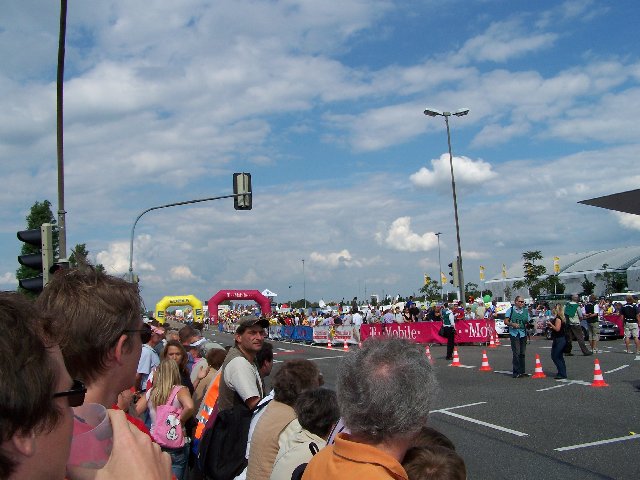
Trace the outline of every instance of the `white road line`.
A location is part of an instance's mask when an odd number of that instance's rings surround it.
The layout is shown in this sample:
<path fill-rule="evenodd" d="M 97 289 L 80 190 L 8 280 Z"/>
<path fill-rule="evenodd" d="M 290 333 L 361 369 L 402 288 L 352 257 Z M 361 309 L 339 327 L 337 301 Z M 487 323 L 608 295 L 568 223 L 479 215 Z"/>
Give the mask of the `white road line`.
<path fill-rule="evenodd" d="M 577 380 L 562 379 L 557 381 L 570 384 L 576 384 L 590 386 L 591 384 L 592 383 L 588 382 Z"/>
<path fill-rule="evenodd" d="M 537 390 L 535 391 L 540 392 L 554 389 L 561 388 L 571 385 L 570 383 L 565 383 L 563 384 L 557 385 L 550 387 L 542 389 Z"/>
<path fill-rule="evenodd" d="M 488 402 L 477 402 L 474 403 L 445 408 L 437 410 L 433 410 L 429 412 L 430 414 L 437 413 L 441 413 L 447 415 L 452 416 L 459 419 L 464 420 L 494 429 L 508 433 L 518 436 L 528 436 L 528 434 L 520 432 L 493 424 L 485 422 L 461 415 L 452 412 L 449 410 L 468 407 L 485 404 Z"/>
<path fill-rule="evenodd" d="M 513 372 L 509 371 L 502 371 L 494 370 L 494 373 L 505 374 L 512 375 Z"/>
<path fill-rule="evenodd" d="M 465 368 L 469 369 L 476 368 L 476 366 L 463 365 L 459 365 L 456 367 L 461 368 Z M 451 366 L 451 364 L 447 365 L 450 366 Z"/>
<path fill-rule="evenodd" d="M 344 356 L 326 356 L 328 357 L 324 357 L 310 358 L 306 360 L 312 361 L 328 359 L 341 358 Z"/>
<path fill-rule="evenodd" d="M 595 446 L 624 441 L 631 440 L 636 440 L 640 439 L 640 434 L 634 434 L 632 435 L 615 438 L 588 443 L 580 444 L 564 447 L 553 449 L 556 451 L 566 451 Z"/>
<path fill-rule="evenodd" d="M 612 373 L 621 370 L 630 366 L 631 365 L 623 365 L 619 367 L 608 371 L 603 372 L 607 374 Z"/>
<path fill-rule="evenodd" d="M 433 410 L 429 412 L 432 413 L 436 413 L 444 411 L 447 411 L 460 408 L 465 408 L 467 407 L 485 404 L 488 402 L 476 402 L 474 403 L 468 404 L 450 407 L 445 408 L 437 410 Z"/>
<path fill-rule="evenodd" d="M 503 432 L 512 434 L 518 436 L 528 436 L 528 434 L 520 432 L 510 429 L 478 420 L 461 415 L 451 412 L 444 410 L 439 411 L 439 412 L 453 417 L 490 428 L 498 430 Z"/>

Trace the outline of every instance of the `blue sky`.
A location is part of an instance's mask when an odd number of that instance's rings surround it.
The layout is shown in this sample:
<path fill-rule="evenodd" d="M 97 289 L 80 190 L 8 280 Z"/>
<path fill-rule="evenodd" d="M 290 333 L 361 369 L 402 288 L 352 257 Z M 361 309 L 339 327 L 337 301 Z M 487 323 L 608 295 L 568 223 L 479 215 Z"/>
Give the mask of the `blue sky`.
<path fill-rule="evenodd" d="M 450 120 L 466 281 L 479 282 L 479 265 L 486 266 L 486 279 L 500 275 L 501 264 L 518 265 L 523 251 L 541 250 L 545 257 L 638 244 L 639 218 L 576 204 L 581 200 L 639 187 L 640 124 L 633 116 L 640 108 L 640 65 L 637 30 L 639 7 L 633 1 L 393 1 L 389 0 L 261 1 L 107 1 L 69 3 L 65 87 L 65 171 L 68 244 L 86 243 L 93 259 L 118 276 L 127 272 L 131 226 L 137 215 L 148 207 L 231 193 L 232 172 L 251 171 L 254 190 L 253 211 L 237 212 L 229 200 L 155 211 L 143 216 L 135 231 L 134 264 L 149 309 L 165 295 L 192 294 L 205 301 L 223 288 L 273 290 L 281 301 L 302 298 L 303 282 L 310 301 L 418 292 L 425 272 L 436 279 L 439 268 L 436 232 L 441 232 L 442 270 L 457 255 L 445 122 L 422 114 L 426 107 L 452 111 L 467 106 L 470 115 Z M 56 209 L 55 79 L 59 7 L 55 1 L 26 0 L 5 5 L 0 23 L 0 158 L 4 179 L 0 229 L 0 288 L 14 289 L 19 243 L 15 236 L 34 201 L 50 200 Z"/>

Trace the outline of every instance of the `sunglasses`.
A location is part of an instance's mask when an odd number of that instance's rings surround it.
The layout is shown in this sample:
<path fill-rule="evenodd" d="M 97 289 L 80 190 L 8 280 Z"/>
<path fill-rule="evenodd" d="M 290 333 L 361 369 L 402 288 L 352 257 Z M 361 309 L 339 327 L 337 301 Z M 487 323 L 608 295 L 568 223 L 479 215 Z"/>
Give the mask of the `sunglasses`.
<path fill-rule="evenodd" d="M 138 333 L 140 334 L 141 342 L 144 344 L 148 343 L 151 338 L 151 334 L 152 334 L 151 330 L 147 328 L 143 328 L 145 329 L 126 329 L 121 333 Z"/>
<path fill-rule="evenodd" d="M 70 407 L 77 407 L 81 406 L 84 402 L 87 389 L 85 385 L 82 381 L 78 380 L 74 380 L 71 390 L 55 393 L 53 394 L 53 398 L 64 397 L 68 397 L 68 403 Z"/>

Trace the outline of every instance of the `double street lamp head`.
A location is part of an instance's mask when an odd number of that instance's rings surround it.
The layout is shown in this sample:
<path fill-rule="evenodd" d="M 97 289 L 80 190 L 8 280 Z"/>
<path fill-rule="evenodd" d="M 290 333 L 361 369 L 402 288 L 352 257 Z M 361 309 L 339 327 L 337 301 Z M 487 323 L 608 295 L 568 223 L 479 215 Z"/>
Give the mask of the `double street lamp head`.
<path fill-rule="evenodd" d="M 452 115 L 460 117 L 468 114 L 471 109 L 465 108 L 458 109 L 456 112 L 443 112 L 430 108 L 424 109 L 424 114 L 431 117 L 442 116 L 447 117 Z"/>

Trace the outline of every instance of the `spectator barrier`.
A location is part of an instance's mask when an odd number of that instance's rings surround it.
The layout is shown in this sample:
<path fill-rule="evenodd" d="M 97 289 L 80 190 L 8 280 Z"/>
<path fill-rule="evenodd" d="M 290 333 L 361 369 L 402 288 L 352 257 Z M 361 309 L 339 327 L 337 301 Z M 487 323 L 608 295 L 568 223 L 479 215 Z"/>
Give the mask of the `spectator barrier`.
<path fill-rule="evenodd" d="M 421 343 L 435 343 L 446 344 L 446 339 L 437 335 L 442 322 L 418 322 L 401 324 L 365 324 L 360 327 L 359 336 L 355 326 L 322 326 L 316 327 L 271 325 L 267 333 L 270 340 L 278 340 L 322 344 L 326 344 L 329 340 L 339 346 L 345 343 L 355 344 L 372 336 L 390 335 L 408 339 Z M 490 320 L 478 319 L 476 320 L 461 320 L 456 322 L 456 343 L 486 343 L 494 333 L 494 323 Z M 225 324 L 225 331 L 231 333 L 235 332 L 237 324 Z"/>

